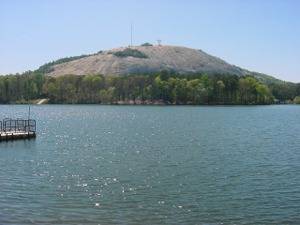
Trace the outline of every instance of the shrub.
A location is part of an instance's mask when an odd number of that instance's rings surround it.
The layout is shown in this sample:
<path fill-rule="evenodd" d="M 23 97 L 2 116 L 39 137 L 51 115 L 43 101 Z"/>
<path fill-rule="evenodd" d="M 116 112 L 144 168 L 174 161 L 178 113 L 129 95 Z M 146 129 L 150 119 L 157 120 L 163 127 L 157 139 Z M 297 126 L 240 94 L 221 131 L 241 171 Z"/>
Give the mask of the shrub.
<path fill-rule="evenodd" d="M 139 58 L 147 58 L 149 57 L 145 54 L 135 49 L 126 48 L 125 50 L 116 52 L 114 53 L 113 54 L 118 57 L 130 57 L 128 56 Z"/>
<path fill-rule="evenodd" d="M 142 44 L 140 45 L 142 46 L 153 46 L 153 45 L 147 42 Z"/>

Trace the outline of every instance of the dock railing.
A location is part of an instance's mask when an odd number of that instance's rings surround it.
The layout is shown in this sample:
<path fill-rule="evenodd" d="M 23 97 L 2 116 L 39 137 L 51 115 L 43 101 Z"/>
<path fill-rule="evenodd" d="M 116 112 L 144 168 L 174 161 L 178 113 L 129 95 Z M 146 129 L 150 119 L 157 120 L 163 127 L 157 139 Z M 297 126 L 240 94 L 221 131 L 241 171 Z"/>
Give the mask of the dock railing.
<path fill-rule="evenodd" d="M 36 121 L 32 119 L 25 120 L 21 119 L 13 120 L 15 119 L 6 118 L 2 120 L 4 121 L 0 121 L 1 132 L 8 133 L 35 133 L 36 131 Z"/>

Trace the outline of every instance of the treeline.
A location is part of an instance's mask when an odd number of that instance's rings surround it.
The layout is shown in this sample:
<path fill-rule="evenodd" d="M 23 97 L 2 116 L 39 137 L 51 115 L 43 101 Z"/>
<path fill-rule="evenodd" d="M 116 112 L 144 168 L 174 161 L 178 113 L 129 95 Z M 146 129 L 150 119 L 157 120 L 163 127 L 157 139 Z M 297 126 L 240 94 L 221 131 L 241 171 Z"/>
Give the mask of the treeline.
<path fill-rule="evenodd" d="M 30 102 L 30 100 L 37 99 L 45 96 L 43 91 L 43 87 L 47 79 L 42 73 L 36 73 L 28 72 L 21 75 L 12 75 L 0 76 L 0 104 L 4 104 L 25 103 Z"/>
<path fill-rule="evenodd" d="M 105 77 L 101 75 L 86 75 L 82 76 L 74 75 L 68 75 L 57 77 L 44 76 L 43 74 L 29 71 L 21 75 L 14 75 L 0 76 L 0 104 L 25 103 L 35 99 L 47 98 L 49 103 L 62 104 L 80 104 L 84 103 L 95 104 L 189 104 L 201 105 L 214 104 L 272 104 L 276 98 L 280 102 L 293 101 L 296 96 L 300 96 L 300 84 L 282 82 L 267 84 L 262 83 L 253 76 L 239 77 L 235 75 L 223 74 L 200 74 L 186 75 L 163 71 L 157 73 L 126 76 L 117 76 Z"/>

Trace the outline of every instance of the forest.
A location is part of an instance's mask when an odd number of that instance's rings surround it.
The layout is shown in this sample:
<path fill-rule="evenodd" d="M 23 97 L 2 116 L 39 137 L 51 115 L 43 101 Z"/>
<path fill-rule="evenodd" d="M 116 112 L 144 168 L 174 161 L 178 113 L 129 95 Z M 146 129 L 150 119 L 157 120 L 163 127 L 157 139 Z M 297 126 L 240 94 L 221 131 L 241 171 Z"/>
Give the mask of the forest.
<path fill-rule="evenodd" d="M 68 75 L 56 77 L 46 76 L 38 71 L 29 71 L 22 74 L 0 76 L 0 104 L 21 104 L 32 103 L 37 99 L 48 99 L 47 103 L 56 104 L 166 104 L 189 105 L 248 105 L 282 103 L 300 103 L 300 83 L 296 84 L 277 80 L 271 80 L 261 81 L 254 76 L 240 77 L 228 74 L 192 74 L 186 75 L 167 71 L 163 71 L 155 73 L 124 76 L 111 76 L 105 77 L 101 75 Z"/>

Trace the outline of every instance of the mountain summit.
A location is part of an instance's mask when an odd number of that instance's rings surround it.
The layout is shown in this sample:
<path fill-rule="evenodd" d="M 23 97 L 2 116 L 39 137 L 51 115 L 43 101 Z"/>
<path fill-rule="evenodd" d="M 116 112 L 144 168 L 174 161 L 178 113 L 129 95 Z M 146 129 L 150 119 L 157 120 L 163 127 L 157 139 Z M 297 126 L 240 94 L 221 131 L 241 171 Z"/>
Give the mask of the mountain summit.
<path fill-rule="evenodd" d="M 135 46 L 133 47 L 119 48 L 107 51 L 100 51 L 99 53 L 52 66 L 50 72 L 46 74 L 54 77 L 67 74 L 81 75 L 92 74 L 101 74 L 105 76 L 116 75 L 129 75 L 141 73 L 145 73 L 158 72 L 164 70 L 185 74 L 194 73 L 210 73 L 235 74 L 241 76 L 250 74 L 249 72 L 226 62 L 216 57 L 210 55 L 200 50 L 176 46 Z"/>

